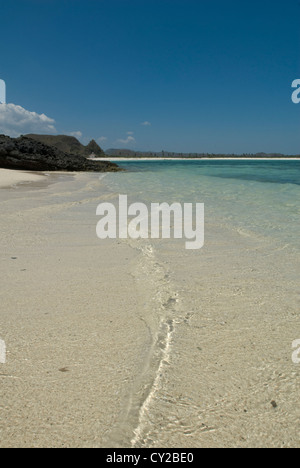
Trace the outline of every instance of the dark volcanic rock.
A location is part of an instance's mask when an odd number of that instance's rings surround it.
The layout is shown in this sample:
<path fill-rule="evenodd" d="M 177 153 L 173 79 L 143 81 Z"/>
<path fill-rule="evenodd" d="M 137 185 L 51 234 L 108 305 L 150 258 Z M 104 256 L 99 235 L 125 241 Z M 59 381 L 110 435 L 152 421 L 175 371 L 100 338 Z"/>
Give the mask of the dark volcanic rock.
<path fill-rule="evenodd" d="M 21 137 L 14 139 L 4 135 L 0 135 L 0 168 L 39 171 L 60 171 L 83 172 L 102 172 L 117 171 L 121 170 L 116 164 L 103 161 L 99 162 L 87 160 L 84 156 L 73 154 L 68 154 L 52 146 L 49 146 L 42 143 L 26 137 Z"/>
<path fill-rule="evenodd" d="M 78 155 L 89 157 L 92 153 L 98 157 L 105 157 L 105 154 L 98 144 L 93 140 L 86 146 L 82 145 L 79 140 L 72 136 L 62 135 L 47 135 L 29 134 L 24 136 L 37 141 L 49 146 L 53 146 L 67 154 Z"/>

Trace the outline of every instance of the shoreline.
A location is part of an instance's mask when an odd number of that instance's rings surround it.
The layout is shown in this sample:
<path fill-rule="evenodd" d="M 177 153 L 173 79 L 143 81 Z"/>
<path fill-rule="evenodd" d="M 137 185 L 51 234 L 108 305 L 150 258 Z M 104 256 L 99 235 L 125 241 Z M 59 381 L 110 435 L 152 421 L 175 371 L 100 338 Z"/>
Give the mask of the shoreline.
<path fill-rule="evenodd" d="M 1 300 L 0 337 L 7 345 L 7 363 L 0 368 L 0 397 L 2 404 L 0 415 L 1 447 L 62 448 L 93 447 L 112 448 L 224 447 L 297 446 L 297 392 L 300 376 L 291 359 L 291 343 L 296 338 L 298 301 L 297 289 L 298 253 L 267 237 L 243 235 L 233 224 L 225 225 L 216 215 L 207 224 L 207 242 L 200 252 L 191 252 L 177 247 L 179 241 L 117 240 L 99 241 L 96 236 L 96 207 L 101 202 L 112 202 L 118 197 L 108 180 L 100 181 L 99 174 L 79 173 L 58 177 L 53 173 L 55 183 L 25 186 L 15 191 L 8 188 L 1 191 L 0 230 L 2 249 L 0 260 L 3 272 Z"/>
<path fill-rule="evenodd" d="M 92 447 L 128 446 L 137 422 L 136 407 L 129 408 L 130 396 L 136 393 L 135 382 L 139 382 L 151 344 L 151 335 L 139 315 L 144 303 L 143 291 L 136 293 L 136 280 L 130 276 L 130 271 L 135 271 L 141 255 L 138 251 L 116 240 L 98 241 L 95 228 L 97 221 L 95 208 L 99 202 L 114 196 L 104 189 L 98 174 L 80 173 L 67 178 L 56 178 L 54 184 L 22 186 L 16 192 L 7 187 L 1 191 L 0 232 L 2 251 L 0 262 L 4 274 L 1 291 L 0 338 L 6 343 L 7 359 L 0 369 L 0 397 L 2 404 L 0 415 L 1 439 L 0 446 L 9 448 Z"/>
<path fill-rule="evenodd" d="M 121 161 L 119 162 L 133 161 L 137 162 L 142 161 L 200 161 L 300 161 L 300 157 L 290 158 L 128 158 L 114 157 L 112 158 L 89 158 L 90 160 L 99 161 L 104 161 L 108 162 L 113 161 Z"/>

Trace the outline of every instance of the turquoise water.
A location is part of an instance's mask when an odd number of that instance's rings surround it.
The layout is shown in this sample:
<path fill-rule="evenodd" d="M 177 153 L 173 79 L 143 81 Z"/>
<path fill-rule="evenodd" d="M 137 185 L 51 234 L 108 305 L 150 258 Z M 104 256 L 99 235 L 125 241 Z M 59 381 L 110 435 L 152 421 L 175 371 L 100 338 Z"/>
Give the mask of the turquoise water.
<path fill-rule="evenodd" d="M 268 237 L 278 241 L 283 246 L 287 245 L 300 251 L 299 231 L 300 199 L 300 161 L 227 161 L 131 161 L 119 163 L 127 172 L 115 174 L 109 174 L 106 179 L 111 189 L 118 193 L 127 194 L 131 202 L 196 202 L 205 204 L 206 216 L 206 222 L 211 224 L 218 223 L 237 229 L 242 235 Z"/>
<path fill-rule="evenodd" d="M 299 335 L 299 270 L 300 252 L 299 229 L 300 203 L 300 161 L 222 161 L 194 161 L 132 162 L 120 163 L 128 172 L 109 174 L 103 178 L 105 199 L 114 200 L 114 195 L 127 194 L 130 202 L 192 202 L 205 203 L 205 247 L 200 250 L 186 250 L 181 239 L 169 239 L 129 241 L 129 245 L 140 253 L 134 272 L 128 271 L 136 280 L 136 291 L 143 299 L 144 307 L 137 313 L 149 330 L 151 347 L 142 375 L 151 376 L 143 385 L 147 390 L 147 397 L 138 403 L 139 415 L 132 442 L 133 447 L 186 447 L 225 446 L 243 445 L 259 446 L 263 444 L 273 446 L 282 444 L 285 435 L 278 432 L 278 427 L 296 427 L 295 410 L 296 393 L 291 391 L 297 370 L 291 367 L 291 344 Z M 274 395 L 285 406 L 282 423 L 276 426 L 269 407 Z M 293 435 L 289 434 L 286 445 L 293 440 Z M 132 396 L 144 393 L 135 389 Z"/>

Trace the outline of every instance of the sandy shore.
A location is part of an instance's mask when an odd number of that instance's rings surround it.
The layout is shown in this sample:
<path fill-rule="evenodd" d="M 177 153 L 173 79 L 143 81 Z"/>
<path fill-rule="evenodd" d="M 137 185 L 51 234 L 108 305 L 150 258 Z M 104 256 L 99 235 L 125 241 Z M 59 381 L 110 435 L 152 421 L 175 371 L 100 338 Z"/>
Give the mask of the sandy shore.
<path fill-rule="evenodd" d="M 96 236 L 96 206 L 102 200 L 99 176 L 83 174 L 77 176 L 53 175 L 52 184 L 39 189 L 27 187 L 16 191 L 2 189 L 0 195 L 1 287 L 0 338 L 5 341 L 7 349 L 7 363 L 0 366 L 0 447 L 95 447 L 120 444 L 129 445 L 130 402 L 135 380 L 140 374 L 149 342 L 149 332 L 139 315 L 143 307 L 143 299 L 138 294 L 130 271 L 135 268 L 138 252 L 116 241 L 100 242 Z M 127 430 L 122 429 L 125 420 Z"/>
<path fill-rule="evenodd" d="M 225 226 L 208 223 L 206 227 L 207 242 L 202 252 L 187 252 L 176 242 L 99 240 L 96 236 L 96 206 L 103 201 L 113 201 L 117 195 L 109 190 L 96 174 L 50 174 L 45 185 L 19 186 L 18 190 L 2 189 L 0 194 L 1 284 L 0 337 L 7 345 L 7 363 L 0 365 L 0 447 L 295 447 L 299 446 L 299 367 L 292 362 L 292 341 L 299 337 L 298 289 L 299 275 L 299 255 L 268 240 L 244 235 Z"/>
<path fill-rule="evenodd" d="M 0 188 L 5 188 L 17 185 L 17 184 L 21 184 L 35 182 L 39 182 L 46 178 L 45 177 L 45 176 L 25 171 L 18 171 L 12 170 L 0 169 Z"/>

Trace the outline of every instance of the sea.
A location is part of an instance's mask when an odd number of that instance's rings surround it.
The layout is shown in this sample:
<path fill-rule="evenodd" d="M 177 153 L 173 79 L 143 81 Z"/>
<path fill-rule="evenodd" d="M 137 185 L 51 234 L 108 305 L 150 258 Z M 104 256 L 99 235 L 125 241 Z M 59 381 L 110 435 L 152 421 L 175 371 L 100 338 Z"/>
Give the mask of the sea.
<path fill-rule="evenodd" d="M 294 160 L 281 161 L 275 160 L 241 160 L 237 161 L 229 160 L 195 161 L 189 160 L 165 161 L 160 162 L 142 161 L 118 162 L 118 164 L 128 172 L 116 174 L 108 174 L 107 179 L 110 188 L 127 195 L 132 202 L 159 203 L 165 202 L 194 203 L 205 203 L 207 221 L 217 220 L 221 223 L 230 225 L 246 235 L 256 235 L 268 237 L 281 241 L 296 249 L 300 247 L 299 225 L 300 203 L 300 160 Z"/>
<path fill-rule="evenodd" d="M 135 277 L 138 292 L 146 297 L 142 316 L 152 338 L 145 365 L 133 386 L 126 434 L 113 429 L 111 444 L 136 447 L 297 447 L 297 428 L 300 412 L 298 393 L 300 381 L 300 368 L 292 360 L 293 344 L 300 336 L 300 302 L 299 289 L 300 261 L 300 160 L 167 160 L 163 161 L 123 161 L 117 163 L 126 171 L 108 174 L 101 182 L 106 191 L 114 195 L 127 195 L 129 202 L 160 203 L 205 203 L 205 242 L 202 249 L 187 251 L 181 239 L 156 239 L 122 240 L 140 251 L 140 261 L 135 270 L 128 272 Z"/>

